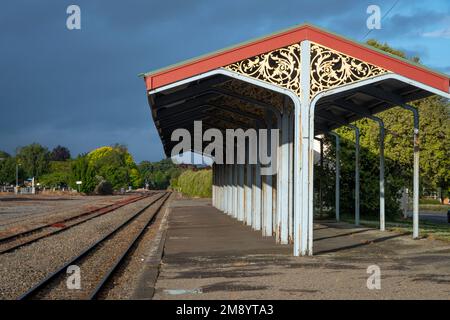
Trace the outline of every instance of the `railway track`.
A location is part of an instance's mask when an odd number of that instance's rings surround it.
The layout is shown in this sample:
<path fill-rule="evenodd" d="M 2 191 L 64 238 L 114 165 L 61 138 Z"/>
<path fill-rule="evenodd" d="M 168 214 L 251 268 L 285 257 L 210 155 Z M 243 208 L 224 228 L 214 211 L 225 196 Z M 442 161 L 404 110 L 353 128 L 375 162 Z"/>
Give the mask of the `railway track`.
<path fill-rule="evenodd" d="M 0 226 L 3 230 L 0 233 L 0 240 L 6 236 L 3 233 L 6 231 L 4 229 L 8 226 L 14 225 L 29 221 L 31 217 L 34 220 L 40 219 L 44 219 L 56 213 L 58 211 L 51 208 L 49 212 L 31 213 L 25 214 L 23 213 L 18 216 L 8 219 L 4 221 L 0 222 Z M 24 201 L 35 201 L 39 203 L 49 201 L 44 199 L 28 198 Z M 128 194 L 130 198 L 136 197 L 136 195 L 142 195 L 142 192 L 133 192 Z M 89 211 L 112 205 L 113 204 L 108 204 L 102 205 L 98 208 L 88 208 L 84 211 Z M 75 208 L 78 209 L 81 204 L 76 204 L 68 209 L 70 210 Z M 63 198 L 52 198 L 52 201 L 59 201 L 67 199 Z M 0 198 L 0 203 L 10 201 L 6 198 Z M 126 200 L 127 199 L 116 200 L 114 203 Z M 0 215 L 5 214 L 5 212 L 0 212 Z M 77 199 L 69 199 L 66 200 L 75 200 Z M 23 200 L 18 202 L 24 202 Z"/>
<path fill-rule="evenodd" d="M 51 236 L 88 221 L 100 216 L 114 211 L 124 206 L 155 195 L 157 193 L 149 193 L 118 201 L 114 203 L 98 208 L 92 209 L 70 217 L 56 221 L 54 221 L 16 233 L 11 234 L 0 238 L 0 254 L 10 252 L 44 238 Z"/>
<path fill-rule="evenodd" d="M 170 192 L 165 192 L 141 209 L 136 212 L 121 224 L 85 249 L 79 254 L 68 261 L 58 269 L 50 274 L 36 285 L 18 297 L 19 300 L 28 299 L 96 299 L 111 277 L 116 271 L 124 260 L 135 246 L 148 227 L 152 224 L 156 216 L 170 196 Z M 68 267 L 75 265 L 81 269 L 81 289 L 68 289 L 66 284 L 67 278 L 66 271 Z"/>

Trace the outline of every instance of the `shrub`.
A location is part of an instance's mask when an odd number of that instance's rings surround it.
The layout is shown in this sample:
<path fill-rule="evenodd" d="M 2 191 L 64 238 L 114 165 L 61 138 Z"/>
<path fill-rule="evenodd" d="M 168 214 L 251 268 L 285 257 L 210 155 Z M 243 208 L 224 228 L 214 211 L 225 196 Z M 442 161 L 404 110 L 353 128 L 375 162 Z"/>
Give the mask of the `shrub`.
<path fill-rule="evenodd" d="M 175 185 L 171 185 L 172 188 L 178 190 L 187 196 L 194 197 L 199 197 L 204 198 L 211 197 L 212 193 L 212 170 L 203 170 L 197 171 L 187 170 L 180 175 L 177 180 L 171 181 L 177 184 Z"/>
<path fill-rule="evenodd" d="M 105 180 L 102 180 L 95 188 L 94 193 L 100 195 L 112 195 L 113 193 L 113 188 L 111 183 Z"/>

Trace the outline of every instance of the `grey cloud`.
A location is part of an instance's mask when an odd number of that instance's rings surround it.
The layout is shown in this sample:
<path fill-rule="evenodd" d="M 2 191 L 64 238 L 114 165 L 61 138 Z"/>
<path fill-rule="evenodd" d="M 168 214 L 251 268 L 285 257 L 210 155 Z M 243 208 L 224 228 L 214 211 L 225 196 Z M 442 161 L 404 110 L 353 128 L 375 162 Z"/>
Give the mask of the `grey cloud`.
<path fill-rule="evenodd" d="M 76 0 L 82 11 L 82 31 L 68 31 L 65 27 L 66 7 L 74 2 L 70 0 L 12 0 L 3 2 L 0 14 L 0 37 L 3 43 L 0 62 L 0 112 L 0 148 L 11 152 L 18 146 L 36 141 L 48 145 L 64 144 L 72 148 L 75 154 L 102 145 L 116 142 L 127 143 L 138 160 L 159 160 L 164 154 L 151 118 L 142 79 L 137 77 L 138 73 L 156 69 L 300 23 L 311 22 L 357 39 L 365 30 L 366 8 L 370 1 L 331 0 L 317 1 L 263 1 L 257 0 L 239 1 L 235 0 L 225 1 L 155 1 L 134 0 L 122 1 Z M 390 32 L 402 34 L 402 27 L 412 25 L 398 13 L 394 15 Z M 418 13 L 421 23 L 425 23 L 427 18 Z M 442 15 L 431 13 L 431 19 L 438 19 Z M 408 50 L 421 50 L 412 46 Z M 391 3 L 385 0 L 382 5 Z"/>

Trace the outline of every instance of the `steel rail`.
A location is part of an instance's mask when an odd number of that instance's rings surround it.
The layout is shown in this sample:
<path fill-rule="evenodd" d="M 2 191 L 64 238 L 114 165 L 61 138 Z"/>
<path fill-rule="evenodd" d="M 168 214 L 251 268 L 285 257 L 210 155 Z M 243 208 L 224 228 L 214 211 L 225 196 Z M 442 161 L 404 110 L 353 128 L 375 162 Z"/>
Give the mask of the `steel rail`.
<path fill-rule="evenodd" d="M 47 227 L 50 227 L 55 224 L 67 222 L 83 216 L 98 212 L 99 211 L 109 208 L 116 205 L 120 205 L 123 203 L 127 204 L 133 202 L 133 200 L 136 201 L 143 198 L 143 196 L 132 197 L 131 201 L 125 201 L 127 200 L 131 200 L 129 199 L 120 200 L 114 203 L 101 207 L 82 212 L 78 215 L 54 222 L 49 223 L 32 228 L 19 233 L 14 234 L 3 237 L 0 237 L 0 243 L 11 239 L 20 236 L 22 236 L 27 233 L 30 233 L 38 231 Z"/>
<path fill-rule="evenodd" d="M 22 300 L 31 298 L 34 295 L 67 269 L 67 267 L 73 264 L 77 261 L 85 257 L 99 247 L 103 243 L 111 238 L 137 218 L 149 208 L 164 197 L 168 198 L 168 193 L 166 192 L 156 199 L 153 200 L 148 204 L 139 210 L 107 234 L 98 240 L 93 243 L 76 256 L 71 259 L 62 266 L 53 272 L 48 275 L 42 280 L 17 298 L 17 300 Z"/>
<path fill-rule="evenodd" d="M 0 254 L 7 253 L 19 248 L 30 244 L 47 237 L 54 235 L 78 225 L 91 220 L 102 215 L 112 212 L 120 208 L 130 204 L 144 199 L 153 195 L 155 194 L 152 194 L 135 197 L 126 201 L 119 201 L 119 203 L 114 203 L 106 206 L 82 213 L 82 214 L 62 220 L 57 222 L 53 222 L 48 224 L 31 229 L 0 239 L 0 245 L 6 244 L 13 241 L 16 237 L 18 239 L 29 236 L 46 228 L 51 228 L 58 224 L 62 224 L 90 215 L 94 215 L 87 218 L 66 226 L 58 227 L 58 229 L 47 232 L 48 233 L 38 234 L 32 238 L 23 242 L 20 242 L 12 246 L 8 247 L 4 249 L 0 249 Z"/>
<path fill-rule="evenodd" d="M 118 268 L 125 258 L 130 252 L 134 245 L 135 245 L 145 232 L 145 231 L 153 222 L 155 218 L 170 196 L 170 192 L 169 194 L 158 206 L 155 211 L 140 230 L 120 256 L 109 269 L 95 288 L 90 294 L 88 298 L 90 300 L 96 299 L 98 295 L 104 286 Z"/>

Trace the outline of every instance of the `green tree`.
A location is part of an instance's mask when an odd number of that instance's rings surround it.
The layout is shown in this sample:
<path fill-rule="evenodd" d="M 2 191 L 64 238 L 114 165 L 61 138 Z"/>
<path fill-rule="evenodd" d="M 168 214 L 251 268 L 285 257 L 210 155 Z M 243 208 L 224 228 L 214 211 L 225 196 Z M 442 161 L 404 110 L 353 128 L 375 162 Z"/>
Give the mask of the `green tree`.
<path fill-rule="evenodd" d="M 2 160 L 0 160 L 0 185 L 14 185 L 16 181 L 16 158 L 14 157 L 7 157 Z M 22 168 L 19 167 L 19 180 L 23 180 L 23 176 L 24 176 Z"/>
<path fill-rule="evenodd" d="M 0 185 L 4 185 L 13 184 L 15 180 L 15 167 L 16 163 L 15 159 L 11 157 L 8 153 L 0 150 Z"/>
<path fill-rule="evenodd" d="M 7 153 L 7 152 L 0 150 L 0 161 L 6 159 L 6 158 L 10 158 L 11 157 L 10 154 Z"/>
<path fill-rule="evenodd" d="M 34 143 L 27 146 L 22 147 L 18 148 L 17 153 L 17 160 L 21 165 L 25 173 L 29 177 L 38 177 L 48 172 L 49 168 L 49 152 L 47 148 L 37 143 Z"/>
<path fill-rule="evenodd" d="M 176 178 L 181 174 L 182 170 L 177 165 L 173 163 L 171 159 L 163 159 L 162 161 L 156 162 L 143 161 L 138 165 L 138 169 L 143 180 L 147 182 L 152 189 L 166 189 L 170 184 L 171 179 Z"/>
<path fill-rule="evenodd" d="M 410 103 L 418 108 L 420 121 L 419 133 L 420 147 L 420 178 L 422 187 L 434 189 L 440 188 L 448 193 L 450 178 L 450 148 L 448 148 L 450 133 L 450 105 L 446 100 L 436 96 L 433 96 Z M 411 113 L 398 107 L 376 114 L 384 121 L 387 132 L 385 142 L 386 170 L 385 174 L 386 202 L 386 215 L 392 215 L 399 212 L 399 204 L 398 200 L 402 187 L 412 188 L 413 150 L 413 118 Z M 379 187 L 377 178 L 379 173 L 378 165 L 379 131 L 378 124 L 368 119 L 363 119 L 354 123 L 361 129 L 361 150 L 360 154 L 361 180 L 361 214 L 377 214 L 379 206 L 378 199 Z M 342 136 L 341 167 L 341 205 L 343 212 L 353 212 L 354 194 L 354 132 L 346 128 L 340 128 L 335 131 Z M 392 48 L 387 44 L 381 44 L 374 40 L 369 40 L 368 44 L 387 52 L 404 58 L 408 58 L 403 52 Z M 329 147 L 327 157 L 330 162 L 334 157 L 334 138 L 326 138 Z M 409 57 L 415 64 L 420 62 L 419 57 Z M 330 173 L 325 180 L 334 181 L 334 174 Z M 334 199 L 331 193 L 326 196 L 327 200 Z"/>
<path fill-rule="evenodd" d="M 71 155 L 69 149 L 66 147 L 58 145 L 58 146 L 53 149 L 50 155 L 50 160 L 55 161 L 63 161 L 67 160 L 71 158 Z"/>
<path fill-rule="evenodd" d="M 137 188 L 142 186 L 142 180 L 136 164 L 125 146 L 116 144 L 118 145 L 101 147 L 90 152 L 86 156 L 87 165 L 97 178 L 98 182 L 104 180 L 109 182 L 115 190 L 122 188 L 126 188 L 130 186 Z"/>
<path fill-rule="evenodd" d="M 433 96 L 416 101 L 411 104 L 419 110 L 420 172 L 421 183 L 423 187 L 434 190 L 441 188 L 443 192 L 441 196 L 448 195 L 450 184 L 450 148 L 448 147 L 450 140 L 450 104 L 448 100 L 438 96 Z M 387 137 L 386 142 L 387 146 L 386 151 L 386 156 L 400 162 L 403 176 L 411 176 L 413 164 L 412 160 L 413 148 L 412 132 L 413 128 L 413 120 L 411 113 L 397 107 L 380 113 L 380 117 L 385 121 L 387 127 L 396 134 Z M 404 58 L 407 58 L 415 63 L 420 64 L 420 58 L 416 56 L 411 57 L 407 57 L 404 52 L 392 48 L 387 44 L 381 44 L 374 40 L 369 40 L 368 44 L 382 50 Z"/>
<path fill-rule="evenodd" d="M 82 154 L 77 157 L 72 163 L 71 168 L 72 176 L 71 174 L 70 184 L 72 188 L 77 189 L 79 188 L 81 192 L 88 193 L 92 193 L 97 185 L 95 172 L 93 167 L 89 165 L 89 161 L 86 154 Z M 76 181 L 82 181 L 82 183 L 79 187 L 76 183 Z"/>
<path fill-rule="evenodd" d="M 47 187 L 66 187 L 70 185 L 72 177 L 72 161 L 51 161 L 50 166 L 49 173 L 41 176 L 38 181 L 42 186 Z"/>

